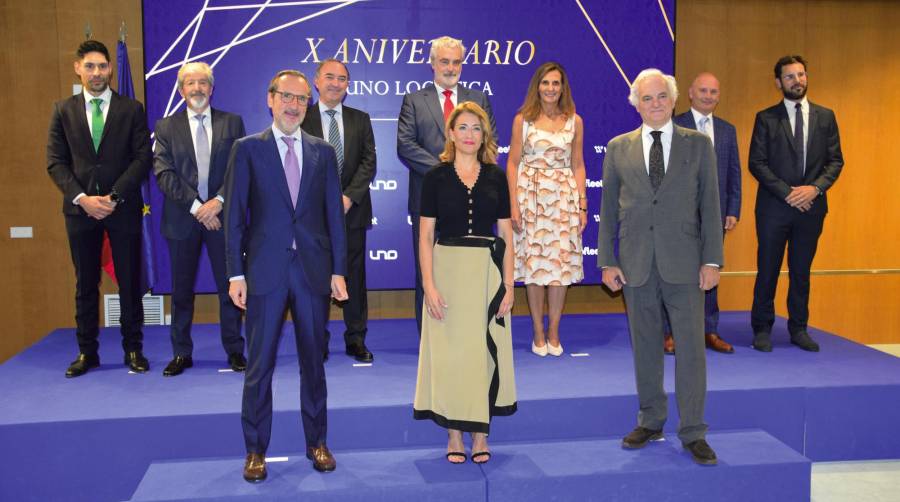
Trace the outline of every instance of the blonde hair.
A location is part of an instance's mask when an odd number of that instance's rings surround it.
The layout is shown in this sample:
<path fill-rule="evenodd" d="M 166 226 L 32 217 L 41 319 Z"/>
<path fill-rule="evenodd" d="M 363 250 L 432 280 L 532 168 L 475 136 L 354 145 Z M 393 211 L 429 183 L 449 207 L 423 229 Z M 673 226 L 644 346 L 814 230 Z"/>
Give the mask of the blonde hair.
<path fill-rule="evenodd" d="M 529 84 L 527 93 L 523 104 L 518 111 L 526 122 L 530 122 L 535 120 L 540 116 L 541 110 L 541 101 L 539 87 L 542 80 L 550 71 L 558 71 L 560 75 L 561 90 L 558 102 L 558 106 L 562 114 L 567 118 L 572 117 L 575 113 L 575 106 L 571 90 L 566 72 L 559 63 L 551 61 L 543 64 L 536 70 Z"/>
<path fill-rule="evenodd" d="M 214 86 L 214 78 L 212 69 L 206 62 L 191 62 L 183 65 L 179 70 L 177 74 L 177 84 L 180 89 L 183 85 L 186 74 L 196 72 L 205 74 L 210 86 Z"/>
<path fill-rule="evenodd" d="M 482 130 L 482 142 L 477 155 L 479 161 L 483 164 L 496 164 L 497 153 L 498 149 L 487 113 L 476 103 L 467 101 L 457 105 L 451 113 L 445 125 L 445 134 L 446 138 L 444 150 L 439 157 L 440 161 L 451 163 L 455 160 L 456 146 L 449 132 L 455 127 L 458 117 L 464 113 L 469 113 L 476 116 L 479 119 Z"/>

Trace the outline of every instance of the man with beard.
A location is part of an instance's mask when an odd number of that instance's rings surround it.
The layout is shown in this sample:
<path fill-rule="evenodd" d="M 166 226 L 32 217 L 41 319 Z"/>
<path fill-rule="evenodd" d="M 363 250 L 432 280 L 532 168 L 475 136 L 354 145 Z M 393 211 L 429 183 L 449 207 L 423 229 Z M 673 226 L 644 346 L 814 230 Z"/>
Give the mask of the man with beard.
<path fill-rule="evenodd" d="M 273 117 L 273 125 L 259 133 L 238 140 L 232 149 L 225 180 L 226 267 L 230 282 L 229 294 L 236 306 L 247 310 L 248 367 L 245 374 L 241 417 L 247 455 L 243 475 L 248 482 L 260 482 L 267 477 L 265 457 L 271 435 L 273 407 L 272 380 L 285 311 L 290 310 L 301 373 L 300 408 L 307 449 L 306 454 L 317 471 L 333 471 L 337 463 L 326 445 L 327 419 L 327 391 L 323 357 L 329 295 L 339 302 L 347 299 L 345 280 L 347 252 L 343 208 L 335 150 L 330 144 L 301 130 L 311 90 L 307 78 L 297 70 L 282 70 L 269 83 L 267 102 Z"/>
<path fill-rule="evenodd" d="M 102 246 L 105 231 L 109 237 L 121 304 L 120 322 L 125 365 L 138 374 L 149 371 L 149 363 L 142 353 L 143 312 L 139 277 L 141 257 L 141 220 L 144 203 L 139 189 L 151 166 L 151 152 L 144 108 L 139 102 L 113 92 L 109 87 L 111 72 L 109 53 L 104 44 L 88 39 L 77 48 L 74 70 L 80 79 L 84 91 L 54 104 L 47 148 L 48 173 L 62 193 L 62 207 L 76 278 L 76 334 L 80 353 L 65 372 L 67 378 L 80 376 L 99 365 L 99 290 Z"/>
<path fill-rule="evenodd" d="M 159 120 L 155 128 L 155 151 L 153 168 L 159 188 L 165 196 L 161 230 L 168 243 L 172 276 L 172 321 L 170 333 L 174 356 L 163 372 L 163 376 L 176 376 L 193 365 L 191 331 L 194 308 L 194 287 L 202 246 L 205 242 L 218 292 L 221 340 L 231 369 L 237 372 L 246 370 L 246 360 L 243 354 L 244 340 L 241 335 L 241 313 L 228 296 L 228 281 L 225 268 L 225 239 L 222 227 L 224 196 L 224 178 L 230 151 L 234 141 L 245 135 L 244 123 L 239 116 L 209 107 L 214 81 L 212 69 L 205 62 L 194 62 L 183 65 L 177 76 L 178 91 L 185 100 L 187 110 Z"/>
<path fill-rule="evenodd" d="M 844 164 L 834 111 L 809 102 L 806 97 L 807 89 L 806 61 L 798 54 L 780 58 L 774 67 L 775 85 L 784 95 L 783 101 L 757 114 L 751 141 L 749 157 L 749 171 L 759 182 L 755 211 L 758 242 L 757 271 L 750 322 L 754 333 L 753 348 L 763 352 L 772 351 L 771 331 L 774 321 L 774 297 L 786 244 L 788 248 L 789 288 L 787 296 L 788 326 L 791 342 L 806 351 L 818 352 L 819 346 L 807 333 L 810 270 L 827 210 L 827 192 L 838 178 Z"/>
<path fill-rule="evenodd" d="M 399 159 L 410 169 L 408 204 L 408 210 L 411 219 L 413 251 L 415 267 L 415 311 L 418 333 L 421 333 L 422 319 L 423 292 L 418 253 L 420 206 L 421 189 L 425 173 L 439 162 L 438 157 L 445 147 L 445 122 L 454 108 L 460 103 L 467 101 L 476 102 L 488 115 L 496 138 L 496 124 L 487 96 L 480 91 L 458 85 L 466 50 L 460 40 L 444 36 L 431 41 L 429 61 L 434 72 L 434 86 L 427 85 L 417 92 L 405 95 L 398 120 L 397 147 Z"/>
<path fill-rule="evenodd" d="M 317 69 L 314 83 L 319 95 L 319 101 L 311 106 L 306 115 L 302 125 L 304 131 L 327 141 L 335 148 L 341 185 L 348 246 L 348 266 L 347 285 L 349 298 L 342 308 L 346 328 L 344 336 L 346 354 L 363 363 L 373 362 L 374 357 L 365 344 L 368 312 L 365 268 L 366 232 L 372 221 L 372 208 L 369 185 L 376 173 L 376 153 L 374 136 L 370 118 L 366 112 L 342 104 L 347 92 L 350 77 L 348 69 L 340 60 L 329 58 L 321 62 Z M 329 334 L 326 330 L 326 358 Z"/>

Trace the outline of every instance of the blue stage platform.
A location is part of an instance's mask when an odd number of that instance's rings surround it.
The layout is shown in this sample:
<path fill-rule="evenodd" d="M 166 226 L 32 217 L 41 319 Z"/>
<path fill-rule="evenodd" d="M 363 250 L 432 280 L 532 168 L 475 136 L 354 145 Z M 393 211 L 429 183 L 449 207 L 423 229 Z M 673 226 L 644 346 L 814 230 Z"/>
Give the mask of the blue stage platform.
<path fill-rule="evenodd" d="M 288 460 L 270 464 L 271 478 L 261 485 L 249 486 L 240 477 L 244 453 L 240 427 L 241 375 L 227 371 L 215 326 L 195 327 L 195 367 L 172 379 L 160 375 L 170 355 L 167 327 L 145 329 L 145 354 L 151 359 L 152 373 L 133 375 L 124 368 L 117 330 L 102 330 L 101 367 L 70 381 L 62 376 L 76 352 L 73 329 L 58 330 L 0 366 L 0 444 L 5 445 L 0 482 L 0 499 L 21 501 L 232 500 L 268 499 L 391 500 L 569 500 L 716 500 L 715 495 L 733 500 L 803 500 L 809 498 L 809 461 L 900 458 L 900 437 L 892 433 L 892 425 L 900 422 L 900 359 L 820 331 L 812 331 L 823 352 L 810 354 L 790 345 L 780 319 L 773 353 L 763 354 L 749 348 L 751 336 L 747 313 L 722 313 L 721 331 L 736 347 L 736 354 L 708 353 L 709 390 L 706 416 L 711 428 L 709 440 L 720 456 L 719 467 L 694 466 L 676 439 L 677 407 L 671 398 L 667 440 L 637 452 L 621 451 L 618 438 L 634 427 L 637 407 L 630 344 L 623 314 L 566 316 L 563 323 L 564 358 L 542 358 L 530 354 L 530 320 L 522 316 L 513 321 L 519 413 L 496 420 L 490 437 L 495 456 L 487 466 L 451 466 L 442 458 L 447 435 L 432 423 L 411 420 L 418 344 L 413 320 L 371 321 L 368 343 L 377 358 L 372 366 L 358 366 L 343 354 L 339 325 L 331 322 L 333 356 L 327 364 L 329 392 L 329 444 L 338 461 L 337 473 L 317 474 L 302 456 L 303 441 L 299 423 L 299 378 L 292 335 L 284 337 L 275 378 L 275 413 L 270 457 L 286 456 Z M 672 389 L 674 358 L 668 358 L 666 389 Z"/>

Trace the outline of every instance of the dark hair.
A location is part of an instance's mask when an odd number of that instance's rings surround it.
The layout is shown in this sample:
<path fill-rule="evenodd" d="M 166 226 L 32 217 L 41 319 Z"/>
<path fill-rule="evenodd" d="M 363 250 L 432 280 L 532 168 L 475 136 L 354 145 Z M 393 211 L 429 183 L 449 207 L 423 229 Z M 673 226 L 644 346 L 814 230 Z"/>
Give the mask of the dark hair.
<path fill-rule="evenodd" d="M 779 59 L 775 65 L 774 70 L 774 74 L 776 79 L 780 79 L 782 74 L 782 68 L 787 65 L 800 63 L 798 64 L 802 64 L 805 72 L 807 68 L 807 64 L 805 60 L 802 56 L 798 55 L 787 55 Z"/>
<path fill-rule="evenodd" d="M 337 63 L 341 65 L 344 69 L 347 74 L 347 79 L 350 80 L 350 74 L 349 69 L 346 64 L 342 61 L 338 59 L 334 58 L 326 58 L 319 63 L 316 68 L 315 74 L 316 78 L 318 78 L 321 70 L 324 65 L 328 63 Z"/>
<path fill-rule="evenodd" d="M 539 86 L 545 75 L 552 71 L 556 71 L 560 73 L 561 89 L 558 106 L 563 115 L 570 118 L 575 112 L 575 107 L 567 75 L 562 65 L 553 61 L 545 63 L 538 67 L 530 81 L 524 103 L 518 110 L 526 121 L 534 121 L 540 116 L 541 110 L 541 99 L 539 93 Z"/>
<path fill-rule="evenodd" d="M 97 52 L 103 54 L 108 62 L 110 61 L 110 56 L 107 47 L 101 42 L 94 40 L 87 40 L 81 43 L 76 51 L 76 55 L 79 60 L 84 58 L 85 55 L 91 52 Z"/>
<path fill-rule="evenodd" d="M 271 80 L 268 87 L 268 93 L 271 94 L 278 90 L 278 79 L 284 76 L 290 76 L 297 77 L 301 79 L 306 83 L 307 87 L 310 87 L 309 82 L 306 76 L 300 71 L 291 69 L 279 71 Z"/>

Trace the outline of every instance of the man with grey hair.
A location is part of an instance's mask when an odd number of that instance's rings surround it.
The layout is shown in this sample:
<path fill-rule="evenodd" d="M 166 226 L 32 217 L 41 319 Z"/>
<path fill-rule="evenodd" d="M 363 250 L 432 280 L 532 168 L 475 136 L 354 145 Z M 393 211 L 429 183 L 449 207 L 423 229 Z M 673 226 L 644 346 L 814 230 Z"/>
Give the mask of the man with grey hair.
<path fill-rule="evenodd" d="M 165 198 L 161 223 L 161 231 L 168 243 L 172 277 L 172 320 L 170 334 L 173 350 L 173 358 L 163 371 L 163 376 L 176 376 L 193 365 L 191 332 L 194 307 L 194 286 L 204 242 L 218 291 L 221 340 L 231 369 L 237 372 L 245 370 L 244 341 L 241 335 L 241 312 L 229 298 L 225 262 L 225 238 L 223 230 L 224 178 L 230 151 L 234 141 L 246 135 L 241 116 L 211 108 L 210 101 L 214 86 L 213 70 L 204 62 L 192 62 L 181 66 L 177 76 L 178 90 L 186 103 L 186 110 L 159 120 L 156 125 L 153 169 L 159 187 Z"/>
<path fill-rule="evenodd" d="M 723 249 L 715 155 L 710 139 L 706 135 L 672 124 L 672 114 L 677 96 L 676 79 L 655 69 L 641 71 L 632 85 L 629 99 L 641 116 L 643 123 L 638 129 L 615 138 L 608 144 L 603 166 L 603 189 L 598 240 L 598 265 L 602 270 L 602 282 L 613 292 L 624 289 L 633 350 L 637 389 L 639 400 L 638 426 L 623 439 L 622 446 L 628 449 L 643 448 L 648 442 L 663 439 L 662 429 L 667 417 L 667 398 L 663 385 L 663 309 L 667 310 L 678 349 L 676 353 L 676 395 L 680 418 L 678 437 L 697 463 L 711 466 L 717 462 L 716 455 L 705 439 L 708 426 L 704 422 L 706 371 L 704 343 L 704 292 L 716 286 L 723 261 Z"/>
<path fill-rule="evenodd" d="M 483 92 L 458 85 L 466 50 L 460 40 L 444 36 L 431 41 L 429 61 L 434 72 L 434 82 L 418 91 L 404 96 L 398 122 L 397 141 L 398 157 L 410 170 L 409 183 L 408 207 L 412 228 L 412 243 L 415 265 L 415 311 L 418 333 L 421 333 L 423 293 L 418 251 L 420 200 L 424 174 L 439 162 L 438 157 L 445 147 L 445 123 L 452 110 L 460 103 L 468 101 L 474 102 L 487 112 L 496 138 L 496 125 L 488 98 Z"/>

